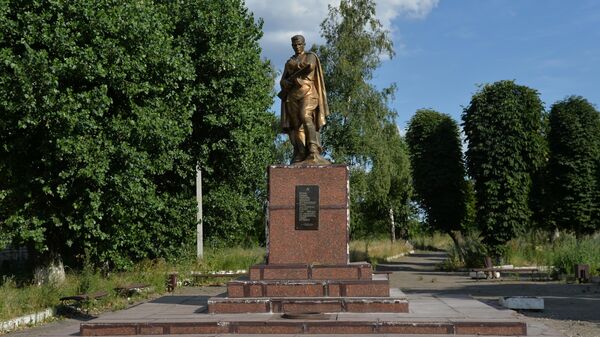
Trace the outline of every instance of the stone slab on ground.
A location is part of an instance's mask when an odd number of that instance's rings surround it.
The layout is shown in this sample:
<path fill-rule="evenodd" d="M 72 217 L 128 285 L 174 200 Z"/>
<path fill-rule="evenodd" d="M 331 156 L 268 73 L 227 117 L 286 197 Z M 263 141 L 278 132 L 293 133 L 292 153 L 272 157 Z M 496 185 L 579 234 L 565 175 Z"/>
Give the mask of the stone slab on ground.
<path fill-rule="evenodd" d="M 544 299 L 539 297 L 521 296 L 511 296 L 509 297 L 499 297 L 499 304 L 506 308 L 520 310 L 544 310 Z"/>

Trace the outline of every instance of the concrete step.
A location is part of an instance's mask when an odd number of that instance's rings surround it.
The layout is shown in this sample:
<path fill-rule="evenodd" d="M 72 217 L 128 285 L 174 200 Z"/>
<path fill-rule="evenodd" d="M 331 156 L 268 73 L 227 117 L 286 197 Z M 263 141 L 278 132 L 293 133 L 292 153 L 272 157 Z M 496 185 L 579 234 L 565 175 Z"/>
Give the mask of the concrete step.
<path fill-rule="evenodd" d="M 312 334 L 387 334 L 470 335 L 527 336 L 527 327 L 525 323 L 518 321 L 459 321 L 408 321 L 339 320 L 286 320 L 267 317 L 261 320 L 196 321 L 184 322 L 123 322 L 101 323 L 81 323 L 81 336 L 144 335 L 203 334 Z"/>
<path fill-rule="evenodd" d="M 374 312 L 407 313 L 409 308 L 409 303 L 404 294 L 398 289 L 390 289 L 391 297 L 308 297 L 274 298 L 265 297 L 259 298 L 245 298 L 215 297 L 208 299 L 208 312 L 212 314 L 260 313 L 309 312 L 331 313 L 338 312 Z"/>
<path fill-rule="evenodd" d="M 228 282 L 227 287 L 228 297 L 237 298 L 278 297 L 387 297 L 390 295 L 389 290 L 389 281 L 386 275 L 381 275 L 375 274 L 372 280 L 262 280 L 258 281 L 242 279 Z"/>
<path fill-rule="evenodd" d="M 372 268 L 370 264 L 365 262 L 355 262 L 357 263 L 322 265 L 294 264 L 267 264 L 255 265 L 250 268 L 250 279 L 253 280 L 368 280 L 372 279 Z"/>

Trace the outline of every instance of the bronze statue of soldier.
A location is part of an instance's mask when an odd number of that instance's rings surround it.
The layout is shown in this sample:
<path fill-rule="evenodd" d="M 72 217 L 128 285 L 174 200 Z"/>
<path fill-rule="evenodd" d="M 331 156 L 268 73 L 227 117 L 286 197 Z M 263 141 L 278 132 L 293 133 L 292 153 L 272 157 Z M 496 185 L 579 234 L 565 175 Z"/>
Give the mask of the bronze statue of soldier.
<path fill-rule="evenodd" d="M 291 38 L 293 49 L 295 53 L 286 63 L 280 83 L 282 90 L 278 95 L 282 100 L 281 115 L 281 129 L 288 134 L 294 149 L 291 164 L 313 164 L 320 165 L 331 163 L 321 156 L 322 150 L 320 139 L 320 131 L 325 122 L 325 118 L 329 113 L 323 76 L 323 72 L 317 55 L 311 52 L 305 52 L 305 40 L 303 36 L 297 35 Z"/>

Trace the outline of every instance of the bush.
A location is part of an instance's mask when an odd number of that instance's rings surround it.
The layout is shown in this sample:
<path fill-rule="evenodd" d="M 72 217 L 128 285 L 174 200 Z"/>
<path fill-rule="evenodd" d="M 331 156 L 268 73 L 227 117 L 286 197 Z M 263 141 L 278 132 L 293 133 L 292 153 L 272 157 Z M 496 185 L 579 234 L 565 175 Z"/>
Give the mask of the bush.
<path fill-rule="evenodd" d="M 459 248 L 449 242 L 446 244 L 448 256 L 447 260 L 442 263 L 440 267 L 444 270 L 455 270 L 461 268 L 472 268 L 483 267 L 486 254 L 486 248 L 481 241 L 479 233 L 475 232 L 468 232 L 467 234 L 459 239 Z"/>

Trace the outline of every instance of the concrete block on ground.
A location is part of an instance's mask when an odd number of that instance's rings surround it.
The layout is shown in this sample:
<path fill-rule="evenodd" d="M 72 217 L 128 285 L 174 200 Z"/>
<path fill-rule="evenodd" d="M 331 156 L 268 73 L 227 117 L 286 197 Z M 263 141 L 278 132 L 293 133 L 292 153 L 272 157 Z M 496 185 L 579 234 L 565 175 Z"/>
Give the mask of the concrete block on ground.
<path fill-rule="evenodd" d="M 499 300 L 500 305 L 510 309 L 521 310 L 544 310 L 544 299 L 539 297 L 517 296 L 510 297 L 501 297 Z"/>

